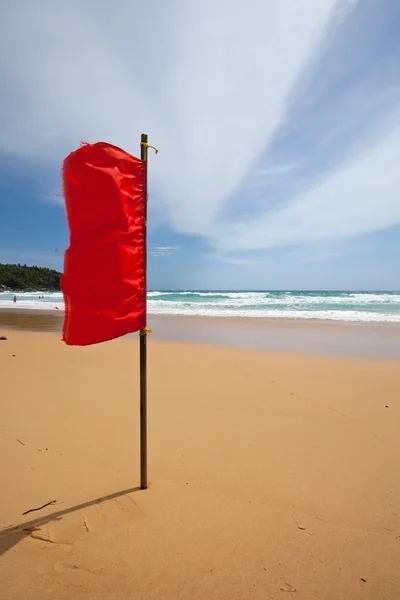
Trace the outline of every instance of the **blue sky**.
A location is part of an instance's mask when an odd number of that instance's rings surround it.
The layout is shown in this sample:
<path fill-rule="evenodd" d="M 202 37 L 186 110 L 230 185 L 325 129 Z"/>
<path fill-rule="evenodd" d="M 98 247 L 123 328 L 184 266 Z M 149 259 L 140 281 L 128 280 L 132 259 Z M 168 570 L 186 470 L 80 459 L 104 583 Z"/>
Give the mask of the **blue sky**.
<path fill-rule="evenodd" d="M 61 160 L 82 141 L 109 141 L 137 155 L 141 131 L 146 133 L 161 152 L 149 159 L 149 288 L 171 289 L 400 289 L 400 21 L 400 3 L 396 0 L 253 0 L 242 2 L 227 0 L 115 1 L 112 5 L 104 0 L 67 0 L 61 4 L 50 0 L 21 0 L 1 9 L 0 38 L 0 260 L 62 268 L 63 254 L 68 242 L 60 179 Z"/>

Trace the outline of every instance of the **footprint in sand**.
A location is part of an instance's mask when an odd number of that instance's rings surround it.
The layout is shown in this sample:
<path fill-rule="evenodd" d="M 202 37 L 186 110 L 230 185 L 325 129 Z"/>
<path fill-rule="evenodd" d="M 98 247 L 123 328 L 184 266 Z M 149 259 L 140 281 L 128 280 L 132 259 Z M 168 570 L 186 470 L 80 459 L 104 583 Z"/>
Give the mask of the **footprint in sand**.
<path fill-rule="evenodd" d="M 54 570 L 57 572 L 62 572 L 70 570 L 77 570 L 79 567 L 73 564 L 64 561 L 60 561 L 54 565 Z"/>
<path fill-rule="evenodd" d="M 57 544 L 73 546 L 75 542 L 84 540 L 94 531 L 106 527 L 110 520 L 115 528 L 120 526 L 125 528 L 143 517 L 143 513 L 133 499 L 128 495 L 95 504 L 83 510 L 68 514 L 58 521 L 53 521 L 50 528 L 34 527 L 25 529 L 25 532 L 32 538 L 39 541 L 59 545 Z"/>
<path fill-rule="evenodd" d="M 53 532 L 49 529 L 36 528 L 32 528 L 32 529 L 29 534 L 31 538 L 42 541 L 55 544 L 60 543 L 55 540 Z"/>
<path fill-rule="evenodd" d="M 29 536 L 34 539 L 40 541 L 58 545 L 72 545 L 78 540 L 82 540 L 87 537 L 89 529 L 87 523 L 81 515 L 75 514 L 77 515 L 69 515 L 63 519 L 53 522 L 51 528 L 33 527 L 29 529 L 25 529 L 25 531 L 29 532 Z"/>
<path fill-rule="evenodd" d="M 39 527 L 35 527 L 30 531 L 29 536 L 34 539 L 40 541 L 58 545 L 72 545 L 76 538 L 74 535 L 70 535 L 69 536 L 70 532 L 61 532 L 56 529 L 43 529 Z"/>
<path fill-rule="evenodd" d="M 89 519 L 89 523 L 93 517 L 94 509 L 97 509 L 97 518 L 97 522 L 100 514 L 102 519 L 109 519 L 133 522 L 143 517 L 143 513 L 134 500 L 128 495 L 126 495 L 97 504 L 92 508 L 92 515 Z"/>

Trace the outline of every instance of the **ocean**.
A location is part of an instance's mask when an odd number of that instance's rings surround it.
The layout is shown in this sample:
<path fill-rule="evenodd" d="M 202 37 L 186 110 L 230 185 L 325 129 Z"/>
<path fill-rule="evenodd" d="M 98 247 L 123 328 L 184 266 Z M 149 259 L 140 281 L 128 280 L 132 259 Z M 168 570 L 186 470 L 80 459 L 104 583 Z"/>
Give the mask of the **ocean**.
<path fill-rule="evenodd" d="M 228 317 L 308 320 L 313 319 L 333 321 L 400 323 L 400 292 L 352 292 L 340 291 L 334 292 L 312 291 L 220 291 L 149 291 L 148 296 L 148 313 L 158 315 L 177 315 L 219 317 Z M 17 293 L 17 303 L 13 303 L 14 293 L 6 292 L 0 293 L 0 308 L 40 310 L 64 310 L 62 293 L 49 293 L 44 291 L 31 293 Z M 38 298 L 44 296 L 43 300 Z"/>

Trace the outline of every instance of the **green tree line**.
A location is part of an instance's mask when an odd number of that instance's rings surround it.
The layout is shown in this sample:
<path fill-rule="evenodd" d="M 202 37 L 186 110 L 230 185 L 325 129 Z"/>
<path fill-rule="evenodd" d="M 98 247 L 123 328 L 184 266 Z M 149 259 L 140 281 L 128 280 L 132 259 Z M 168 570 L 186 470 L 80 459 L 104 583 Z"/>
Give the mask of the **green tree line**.
<path fill-rule="evenodd" d="M 4 290 L 19 291 L 40 291 L 45 290 L 52 291 L 56 291 L 60 290 L 60 280 L 62 274 L 54 270 L 47 268 L 34 266 L 30 266 L 18 264 L 4 264 L 0 263 L 0 291 Z"/>

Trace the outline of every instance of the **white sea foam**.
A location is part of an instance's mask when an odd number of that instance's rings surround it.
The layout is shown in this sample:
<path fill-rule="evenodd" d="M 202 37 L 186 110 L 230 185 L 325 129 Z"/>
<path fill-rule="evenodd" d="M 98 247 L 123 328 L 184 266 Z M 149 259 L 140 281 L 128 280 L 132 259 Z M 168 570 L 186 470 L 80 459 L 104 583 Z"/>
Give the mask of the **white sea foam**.
<path fill-rule="evenodd" d="M 63 294 L 59 292 L 54 293 L 43 291 L 38 292 L 12 292 L 0 293 L 0 308 L 9 308 L 17 310 L 44 310 L 48 311 L 55 310 L 64 310 Z M 15 294 L 17 297 L 17 303 L 12 302 Z"/>
<path fill-rule="evenodd" d="M 148 292 L 147 296 L 150 297 L 166 296 L 175 294 L 173 293 L 175 292 L 168 292 L 154 291 L 150 291 L 152 292 Z"/>
<path fill-rule="evenodd" d="M 262 310 L 256 309 L 250 310 L 246 310 L 223 308 L 212 308 L 208 306 L 198 306 L 186 305 L 179 303 L 169 303 L 162 305 L 149 305 L 149 313 L 159 315 L 203 316 L 226 317 L 258 318 L 279 319 L 325 320 L 363 322 L 385 322 L 400 323 L 400 314 L 362 311 L 324 310 Z"/>
<path fill-rule="evenodd" d="M 400 323 L 400 293 L 363 293 L 351 292 L 347 293 L 267 292 L 192 292 L 188 291 L 178 292 L 150 291 L 148 295 L 148 313 L 158 315 L 173 315 L 285 319 L 293 319 L 308 320 L 312 319 L 357 322 L 377 322 Z M 17 293 L 17 303 L 13 302 L 14 292 L 0 293 L 0 308 L 60 311 L 65 310 L 62 293 L 51 293 L 43 291 Z"/>

